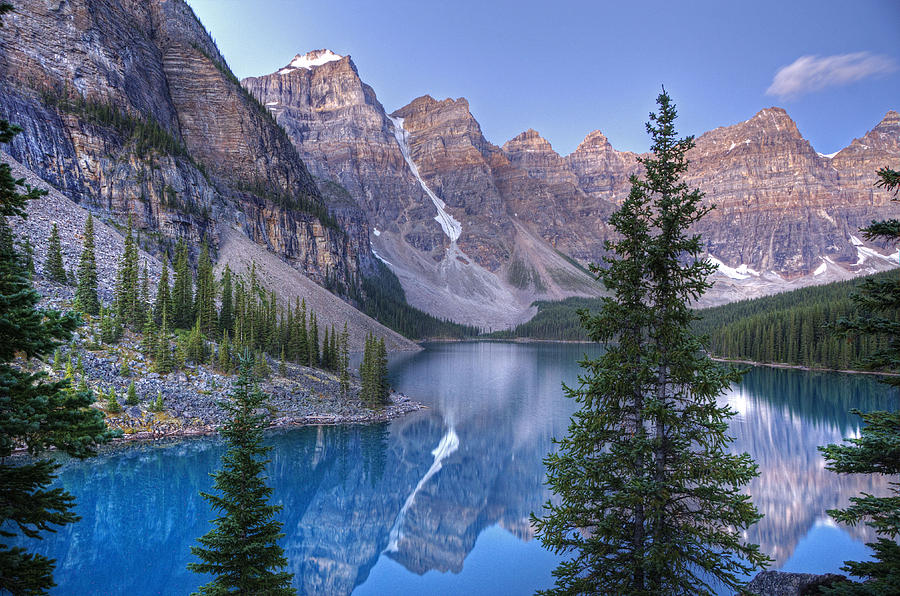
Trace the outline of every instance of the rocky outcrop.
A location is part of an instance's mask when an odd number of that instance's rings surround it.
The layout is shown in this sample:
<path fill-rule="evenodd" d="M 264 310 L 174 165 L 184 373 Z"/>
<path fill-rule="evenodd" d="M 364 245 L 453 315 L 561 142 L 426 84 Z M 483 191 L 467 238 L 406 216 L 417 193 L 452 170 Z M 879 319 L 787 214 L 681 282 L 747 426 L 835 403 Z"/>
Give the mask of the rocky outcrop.
<path fill-rule="evenodd" d="M 752 580 L 741 593 L 741 595 L 766 596 L 800 596 L 818 594 L 822 594 L 821 588 L 831 587 L 848 581 L 845 576 L 836 574 L 827 574 L 821 575 L 802 573 L 794 573 L 775 571 L 763 571 Z"/>
<path fill-rule="evenodd" d="M 368 227 L 350 216 L 337 222 L 291 142 L 272 117 L 235 79 L 211 38 L 184 1 L 80 0 L 56 5 L 32 0 L 17 3 L 16 11 L 5 16 L 0 35 L 0 115 L 25 129 L 8 148 L 14 158 L 77 202 L 122 223 L 131 216 L 136 227 L 159 239 L 160 249 L 176 238 L 208 239 L 216 246 L 221 225 L 235 226 L 321 284 L 329 279 L 354 280 L 369 256 Z"/>

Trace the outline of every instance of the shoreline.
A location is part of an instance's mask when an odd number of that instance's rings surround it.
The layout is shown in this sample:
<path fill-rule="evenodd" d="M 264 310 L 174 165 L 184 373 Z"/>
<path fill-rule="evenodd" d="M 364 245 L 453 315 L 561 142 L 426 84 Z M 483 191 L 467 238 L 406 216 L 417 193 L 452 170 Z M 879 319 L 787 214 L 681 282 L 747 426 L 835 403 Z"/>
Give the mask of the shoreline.
<path fill-rule="evenodd" d="M 784 363 L 778 363 L 760 362 L 749 360 L 735 359 L 712 356 L 709 357 L 714 361 L 719 362 L 776 368 L 801 370 L 811 372 L 830 372 L 891 377 L 899 377 L 900 373 L 884 372 L 849 369 L 840 369 L 821 367 L 813 367 L 805 365 L 799 365 Z"/>
<path fill-rule="evenodd" d="M 401 393 L 392 393 L 392 402 L 379 410 L 362 411 L 350 414 L 317 413 L 299 417 L 283 416 L 270 420 L 264 431 L 283 430 L 314 426 L 344 426 L 363 425 L 384 423 L 418 411 L 429 409 L 429 406 L 413 400 Z M 98 445 L 99 450 L 160 441 L 176 441 L 218 435 L 221 425 L 209 424 L 188 424 L 164 430 L 142 430 L 129 433 L 123 432 L 122 436 L 113 439 L 107 443 Z M 13 450 L 12 456 L 22 456 L 27 455 L 25 447 L 20 447 Z M 58 450 L 50 448 L 50 453 Z"/>

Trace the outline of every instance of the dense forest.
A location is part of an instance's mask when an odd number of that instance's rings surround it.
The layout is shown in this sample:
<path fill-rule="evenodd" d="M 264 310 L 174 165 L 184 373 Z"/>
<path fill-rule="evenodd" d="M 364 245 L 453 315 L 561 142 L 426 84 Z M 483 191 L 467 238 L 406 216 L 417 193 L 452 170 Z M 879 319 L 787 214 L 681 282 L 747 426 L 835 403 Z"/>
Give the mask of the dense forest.
<path fill-rule="evenodd" d="M 489 338 L 504 339 L 525 338 L 551 340 L 589 341 L 589 337 L 581 322 L 578 311 L 582 309 L 593 311 L 599 310 L 601 303 L 601 299 L 591 298 L 571 297 L 561 301 L 538 301 L 533 304 L 539 310 L 532 319 L 511 329 L 494 332 L 485 336 Z"/>
<path fill-rule="evenodd" d="M 858 368 L 858 361 L 885 347 L 885 339 L 858 335 L 840 335 L 831 329 L 837 321 L 854 315 L 857 308 L 850 296 L 865 279 L 884 279 L 898 275 L 898 271 L 889 271 L 853 280 L 804 288 L 771 296 L 741 301 L 697 311 L 699 318 L 694 325 L 695 330 L 710 339 L 708 345 L 712 354 L 725 358 L 843 369 Z M 579 309 L 598 310 L 601 299 L 570 298 L 559 302 L 536 302 L 537 314 L 530 320 L 510 330 L 492 333 L 486 337 L 501 339 L 526 338 L 536 339 L 585 341 L 589 339 L 578 317 Z"/>
<path fill-rule="evenodd" d="M 695 329 L 709 338 L 709 350 L 720 357 L 830 368 L 857 368 L 859 361 L 886 347 L 884 338 L 855 334 L 839 334 L 832 329 L 839 320 L 855 316 L 858 307 L 851 298 L 857 287 L 867 279 L 882 280 L 898 275 L 898 271 L 889 271 L 854 280 L 804 288 L 776 295 L 733 303 L 700 311 L 701 318 L 695 323 Z"/>

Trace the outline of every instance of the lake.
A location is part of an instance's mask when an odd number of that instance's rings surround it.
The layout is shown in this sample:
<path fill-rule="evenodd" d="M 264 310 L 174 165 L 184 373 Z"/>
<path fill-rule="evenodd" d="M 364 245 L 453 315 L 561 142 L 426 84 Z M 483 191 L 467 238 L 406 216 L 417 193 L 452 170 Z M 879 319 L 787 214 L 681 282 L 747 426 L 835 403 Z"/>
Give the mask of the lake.
<path fill-rule="evenodd" d="M 579 358 L 597 354 L 597 346 L 577 344 L 473 342 L 429 344 L 423 353 L 393 355 L 390 367 L 392 385 L 430 408 L 387 424 L 343 427 L 310 427 L 271 432 L 266 438 L 274 447 L 268 469 L 274 502 L 283 505 L 284 547 L 301 594 L 529 594 L 552 585 L 551 571 L 560 560 L 534 540 L 528 519 L 550 496 L 544 485 L 542 459 L 552 446 L 551 438 L 564 436 L 575 404 L 562 396 L 561 382 L 577 383 Z M 866 557 L 867 529 L 837 527 L 824 512 L 862 491 L 884 494 L 888 482 L 882 478 L 835 475 L 827 471 L 815 447 L 859 434 L 858 420 L 847 411 L 894 408 L 890 391 L 870 376 L 765 368 L 753 368 L 724 398 L 739 412 L 732 424 L 735 449 L 752 453 L 761 473 L 748 489 L 765 518 L 748 533 L 776 562 L 773 568 L 818 573 L 838 570 L 844 560 Z M 210 473 L 218 468 L 224 445 L 217 437 L 118 447 L 88 461 L 65 461 L 58 482 L 76 496 L 81 521 L 28 546 L 57 559 L 55 594 L 183 594 L 197 588 L 205 579 L 186 570 L 190 546 L 209 529 L 212 513 L 198 492 L 211 490 Z"/>

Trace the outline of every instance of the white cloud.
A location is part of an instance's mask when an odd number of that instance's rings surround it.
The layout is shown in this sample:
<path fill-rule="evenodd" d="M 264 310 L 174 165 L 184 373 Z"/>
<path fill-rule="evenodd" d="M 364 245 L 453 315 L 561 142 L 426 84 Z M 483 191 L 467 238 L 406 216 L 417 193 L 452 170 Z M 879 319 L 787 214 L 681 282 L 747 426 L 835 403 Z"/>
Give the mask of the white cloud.
<path fill-rule="evenodd" d="M 812 55 L 802 56 L 789 65 L 781 68 L 777 71 L 772 83 L 766 91 L 767 95 L 777 96 L 782 99 L 792 99 L 808 93 L 821 90 L 828 87 L 845 85 L 868 77 L 890 73 L 897 69 L 897 63 L 890 57 L 866 52 L 853 53 L 821 57 Z"/>

